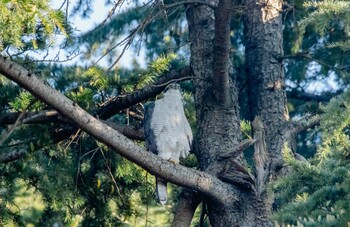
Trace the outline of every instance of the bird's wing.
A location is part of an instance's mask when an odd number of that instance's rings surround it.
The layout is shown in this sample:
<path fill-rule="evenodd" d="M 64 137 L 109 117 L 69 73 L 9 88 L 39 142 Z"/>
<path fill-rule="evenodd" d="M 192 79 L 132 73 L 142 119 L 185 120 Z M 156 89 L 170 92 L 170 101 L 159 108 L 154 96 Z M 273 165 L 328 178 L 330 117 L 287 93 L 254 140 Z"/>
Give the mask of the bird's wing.
<path fill-rule="evenodd" d="M 151 126 L 151 121 L 153 113 L 155 103 L 153 102 L 148 104 L 145 107 L 144 122 L 144 126 L 145 140 L 148 151 L 149 150 L 153 153 L 157 154 L 158 153 L 157 148 L 156 140 L 154 132 Z"/>
<path fill-rule="evenodd" d="M 184 115 L 184 128 L 185 132 L 189 145 L 190 149 L 192 148 L 192 144 L 193 138 L 192 130 L 188 121 L 186 117 Z"/>

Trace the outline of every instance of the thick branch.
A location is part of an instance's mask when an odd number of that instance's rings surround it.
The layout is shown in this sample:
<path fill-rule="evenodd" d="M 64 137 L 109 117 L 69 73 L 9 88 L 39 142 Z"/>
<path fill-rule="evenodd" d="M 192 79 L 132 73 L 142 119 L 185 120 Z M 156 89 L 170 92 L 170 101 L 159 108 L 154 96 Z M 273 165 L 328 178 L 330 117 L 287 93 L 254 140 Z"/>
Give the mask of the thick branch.
<path fill-rule="evenodd" d="M 342 93 L 343 91 L 339 90 L 341 91 L 334 92 L 332 93 L 328 92 L 318 95 L 306 92 L 301 92 L 295 89 L 294 90 L 288 91 L 287 92 L 287 97 L 289 98 L 301 100 L 306 101 L 326 102 L 327 102 L 332 98 Z"/>
<path fill-rule="evenodd" d="M 192 169 L 179 165 L 175 165 L 153 154 L 142 149 L 124 136 L 115 130 L 93 117 L 71 100 L 40 80 L 37 76 L 15 63 L 0 56 L 0 73 L 21 86 L 43 101 L 47 103 L 55 109 L 71 120 L 83 130 L 94 137 L 117 151 L 121 155 L 153 174 L 158 176 L 170 182 L 190 188 L 199 191 L 223 204 L 228 201 L 234 201 L 238 199 L 232 192 L 231 186 L 221 181 L 217 178 L 207 173 Z"/>
<path fill-rule="evenodd" d="M 229 83 L 229 71 L 228 73 L 229 65 L 230 43 L 230 32 L 231 10 L 231 0 L 220 0 L 218 6 L 215 11 L 215 26 L 214 49 L 213 68 L 214 76 L 213 80 L 217 101 L 225 105 L 228 97 Z"/>
<path fill-rule="evenodd" d="M 153 86 L 148 86 L 133 93 L 124 95 L 125 96 L 119 96 L 106 103 L 102 105 L 100 110 L 97 113 L 98 118 L 103 119 L 107 119 L 122 110 L 143 101 L 153 97 L 162 92 L 167 85 L 172 81 L 179 81 L 186 76 L 186 80 L 192 74 L 191 67 L 186 67 L 178 71 L 171 71 L 158 79 L 157 83 Z"/>
<path fill-rule="evenodd" d="M 106 124 L 119 132 L 130 139 L 139 140 L 145 140 L 144 131 L 143 129 L 138 129 L 138 130 L 126 125 L 118 124 L 112 121 L 108 120 L 109 121 L 102 121 Z"/>
<path fill-rule="evenodd" d="M 278 132 L 282 135 L 282 139 L 284 143 L 287 143 L 293 152 L 293 153 L 298 160 L 304 159 L 306 159 L 301 157 L 301 155 L 297 154 L 296 151 L 297 144 L 296 143 L 296 136 L 300 133 L 316 126 L 319 125 L 321 119 L 319 115 L 315 115 L 307 119 L 302 119 L 298 121 L 291 121 L 287 122 L 279 128 Z M 281 158 L 272 163 L 271 168 L 272 169 L 278 170 L 282 168 L 284 162 L 282 158 Z"/>
<path fill-rule="evenodd" d="M 57 111 L 53 110 L 42 110 L 44 111 L 36 112 L 30 112 L 24 113 L 23 117 L 21 118 L 23 119 L 21 123 L 23 124 L 38 123 L 57 122 L 61 121 L 60 116 L 60 115 Z M 1 113 L 0 118 L 0 125 L 6 125 L 15 123 L 16 119 L 18 118 L 21 113 L 15 112 L 12 112 L 8 113 Z"/>
<path fill-rule="evenodd" d="M 115 123 L 111 121 L 104 121 L 105 123 L 122 134 L 130 139 L 137 140 L 144 140 L 144 131 L 142 130 L 137 130 L 128 126 L 124 125 L 120 125 Z M 15 161 L 22 158 L 27 154 L 29 153 L 24 150 L 15 150 L 17 151 L 12 151 L 8 153 L 2 154 L 0 156 L 0 163 L 5 163 L 13 161 Z M 67 128 L 67 132 L 62 132 L 68 136 L 77 131 L 76 130 L 73 126 L 68 129 Z M 61 141 L 60 139 L 54 138 L 56 139 L 53 143 L 57 143 Z M 63 137 L 66 138 L 66 136 Z"/>
<path fill-rule="evenodd" d="M 179 227 L 190 226 L 192 219 L 196 209 L 202 200 L 201 196 L 196 192 L 191 190 L 185 189 L 181 192 L 180 196 L 176 209 L 174 216 L 172 227 Z"/>
<path fill-rule="evenodd" d="M 8 153 L 2 154 L 0 156 L 0 163 L 5 163 L 20 159 L 22 157 L 27 154 L 27 151 L 25 150 L 15 150 Z"/>
<path fill-rule="evenodd" d="M 256 142 L 256 139 L 247 139 L 241 142 L 241 143 L 237 145 L 233 151 L 225 153 L 220 154 L 219 157 L 221 159 L 233 158 L 234 159 L 240 155 L 249 147 Z"/>
<path fill-rule="evenodd" d="M 44 110 L 39 112 L 31 112 L 23 113 L 23 118 L 22 116 L 21 124 L 47 123 L 58 122 L 67 123 L 69 126 L 74 124 L 55 110 Z M 114 122 L 110 121 L 103 121 L 108 125 L 118 131 L 122 134 L 131 139 L 144 140 L 144 135 L 143 130 L 137 130 L 129 126 L 118 124 Z M 18 118 L 21 113 L 15 112 L 10 113 L 2 113 L 0 116 L 0 125 L 5 125 L 14 124 Z M 72 128 L 68 134 L 67 132 L 67 137 L 71 135 L 71 132 L 76 130 L 71 126 Z"/>
<path fill-rule="evenodd" d="M 291 130 L 292 137 L 293 136 L 295 136 L 300 133 L 310 128 L 316 127 L 315 126 L 320 124 L 321 117 L 318 115 L 316 115 L 304 121 L 299 121 L 295 124 Z"/>

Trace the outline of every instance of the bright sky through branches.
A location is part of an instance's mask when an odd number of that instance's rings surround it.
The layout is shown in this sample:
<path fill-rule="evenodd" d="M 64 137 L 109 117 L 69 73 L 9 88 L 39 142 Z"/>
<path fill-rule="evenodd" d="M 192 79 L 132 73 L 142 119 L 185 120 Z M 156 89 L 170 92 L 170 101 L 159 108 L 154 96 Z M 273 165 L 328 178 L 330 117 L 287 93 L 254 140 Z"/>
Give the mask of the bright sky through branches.
<path fill-rule="evenodd" d="M 113 6 L 111 5 L 105 7 L 104 1 L 98 0 L 91 2 L 93 12 L 89 14 L 89 17 L 85 18 L 82 17 L 81 14 L 72 15 L 73 8 L 77 5 L 78 0 L 66 0 L 69 1 L 68 15 L 68 19 L 71 24 L 75 30 L 75 34 L 78 36 L 92 29 L 102 23 L 107 17 L 109 12 Z M 140 53 L 137 53 L 133 50 L 127 49 L 118 64 L 120 67 L 127 68 L 132 68 L 132 59 L 136 58 L 141 67 L 145 67 L 144 56 L 144 51 L 141 49 Z M 63 0 L 58 1 L 53 0 L 52 3 L 52 8 L 56 9 L 60 8 L 65 1 Z M 108 68 L 110 65 L 103 58 L 98 64 L 104 67 Z M 51 51 L 53 52 L 49 55 L 55 57 L 59 50 L 57 48 Z M 76 63 L 79 61 L 79 57 L 78 57 L 72 61 L 68 62 L 68 64 L 72 63 Z M 60 58 L 64 59 L 65 53 L 60 53 Z M 63 39 L 63 37 L 57 40 L 58 45 Z M 65 12 L 66 2 L 62 9 Z M 117 9 L 115 13 L 118 13 L 120 9 Z M 123 46 L 116 50 L 122 50 Z M 101 56 L 93 56 L 97 59 Z M 116 58 L 119 56 L 115 56 L 115 60 Z M 126 7 L 123 6 L 122 9 Z M 123 39 L 123 37 L 120 38 Z"/>

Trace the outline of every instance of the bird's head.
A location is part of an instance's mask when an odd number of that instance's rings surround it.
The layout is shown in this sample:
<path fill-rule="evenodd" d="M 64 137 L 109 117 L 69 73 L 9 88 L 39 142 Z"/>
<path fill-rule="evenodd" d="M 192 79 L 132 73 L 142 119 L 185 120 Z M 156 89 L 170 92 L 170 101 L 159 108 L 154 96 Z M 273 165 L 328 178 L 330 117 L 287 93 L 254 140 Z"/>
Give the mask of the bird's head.
<path fill-rule="evenodd" d="M 165 89 L 163 93 L 164 93 L 164 96 L 171 95 L 181 95 L 181 91 L 180 86 L 178 83 L 171 83 L 173 84 L 169 84 Z"/>

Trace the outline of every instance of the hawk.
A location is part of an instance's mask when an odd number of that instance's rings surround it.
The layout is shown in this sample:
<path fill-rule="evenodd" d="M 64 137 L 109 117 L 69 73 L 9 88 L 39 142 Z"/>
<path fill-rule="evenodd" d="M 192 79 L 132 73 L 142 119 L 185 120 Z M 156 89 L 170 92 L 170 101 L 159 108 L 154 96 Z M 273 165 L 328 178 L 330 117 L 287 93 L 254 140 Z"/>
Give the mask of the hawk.
<path fill-rule="evenodd" d="M 147 148 L 152 152 L 158 155 L 158 156 L 175 164 L 179 163 L 180 158 L 186 158 L 191 148 L 193 137 L 189 123 L 185 116 L 180 88 L 179 84 L 170 84 L 163 93 L 164 94 L 163 98 L 157 100 L 146 107 L 144 121 L 144 128 Z M 167 182 L 164 180 L 156 177 L 156 194 L 158 203 L 165 205 L 167 201 Z"/>

